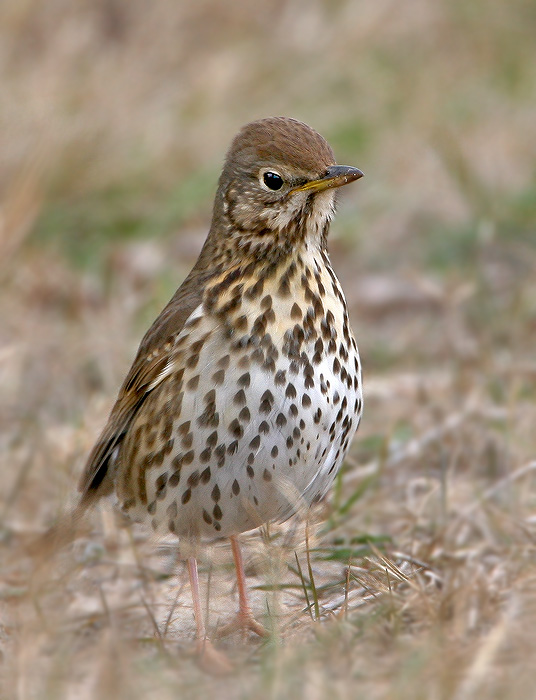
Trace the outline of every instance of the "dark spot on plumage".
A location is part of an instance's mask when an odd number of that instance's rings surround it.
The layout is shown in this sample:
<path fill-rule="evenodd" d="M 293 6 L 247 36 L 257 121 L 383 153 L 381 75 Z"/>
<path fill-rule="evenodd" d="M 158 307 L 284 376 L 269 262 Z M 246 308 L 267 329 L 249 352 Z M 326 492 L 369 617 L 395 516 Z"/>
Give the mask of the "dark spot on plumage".
<path fill-rule="evenodd" d="M 252 327 L 252 333 L 261 337 L 265 335 L 266 331 L 267 322 L 265 312 L 256 318 Z"/>
<path fill-rule="evenodd" d="M 251 379 L 250 374 L 249 372 L 246 372 L 239 377 L 238 381 L 238 385 L 247 388 L 250 386 Z"/>
<path fill-rule="evenodd" d="M 230 424 L 228 428 L 230 433 L 239 440 L 243 436 L 244 430 L 238 419 L 235 418 Z"/>
<path fill-rule="evenodd" d="M 296 388 L 295 388 L 294 384 L 290 383 L 289 383 L 286 388 L 285 392 L 285 396 L 290 399 L 296 398 L 297 394 Z"/>
<path fill-rule="evenodd" d="M 201 427 L 210 427 L 217 428 L 219 424 L 219 413 L 215 411 L 216 406 L 214 402 L 212 402 L 207 404 L 205 411 L 199 416 L 197 420 L 197 424 Z"/>
<path fill-rule="evenodd" d="M 200 377 L 199 375 L 196 375 L 190 379 L 186 384 L 186 388 L 191 391 L 196 391 L 198 387 L 199 383 Z"/>
<path fill-rule="evenodd" d="M 268 434 L 268 433 L 270 429 L 269 424 L 264 419 L 259 426 L 259 433 L 264 434 Z"/>
<path fill-rule="evenodd" d="M 210 459 L 212 455 L 212 448 L 208 447 L 207 446 L 199 455 L 199 461 L 202 463 L 206 463 L 211 460 Z"/>
<path fill-rule="evenodd" d="M 288 438 L 287 436 L 286 445 L 289 450 L 293 445 L 294 442 L 292 437 L 289 436 Z"/>
<path fill-rule="evenodd" d="M 344 343 L 341 342 L 339 346 L 339 354 L 341 358 L 345 363 L 348 359 L 349 354 L 348 353 L 347 348 Z"/>
<path fill-rule="evenodd" d="M 184 454 L 183 457 L 182 461 L 183 465 L 188 465 L 192 463 L 194 459 L 194 450 L 190 450 Z"/>
<path fill-rule="evenodd" d="M 278 370 L 275 375 L 274 380 L 275 385 L 278 386 L 285 384 L 286 380 L 286 371 L 284 370 Z"/>
<path fill-rule="evenodd" d="M 294 335 L 292 331 L 287 330 L 284 335 L 284 339 L 282 351 L 285 356 L 292 360 L 297 360 L 300 356 L 301 343 L 297 339 Z M 292 363 L 289 370 L 292 371 Z"/>
<path fill-rule="evenodd" d="M 293 418 L 297 417 L 298 413 L 298 409 L 295 403 L 292 403 L 289 407 L 289 415 L 293 417 Z"/>
<path fill-rule="evenodd" d="M 212 375 L 212 380 L 216 385 L 220 385 L 223 384 L 225 377 L 225 370 L 221 369 L 217 371 Z"/>
<path fill-rule="evenodd" d="M 170 487 L 175 487 L 179 484 L 181 472 L 180 471 L 180 466 L 179 469 L 171 474 L 168 483 Z"/>
<path fill-rule="evenodd" d="M 250 343 L 251 339 L 250 335 L 246 334 L 245 334 L 241 337 L 234 343 L 233 348 L 236 349 L 243 349 L 247 347 Z"/>
<path fill-rule="evenodd" d="M 271 295 L 267 295 L 265 296 L 264 296 L 260 303 L 260 307 L 264 310 L 269 310 L 272 306 L 272 299 Z"/>
<path fill-rule="evenodd" d="M 200 476 L 200 480 L 202 484 L 205 484 L 209 482 L 211 477 L 211 471 L 210 467 L 206 467 L 202 472 Z"/>
<path fill-rule="evenodd" d="M 317 296 L 312 290 L 309 286 L 304 291 L 304 298 L 306 301 L 314 306 L 314 303 L 317 297 Z"/>
<path fill-rule="evenodd" d="M 204 509 L 203 510 L 202 516 L 204 521 L 208 524 L 212 524 L 212 518 L 208 512 Z"/>
<path fill-rule="evenodd" d="M 176 501 L 173 501 L 166 509 L 166 514 L 171 518 L 176 518 L 176 517 L 178 513 L 178 509 Z"/>
<path fill-rule="evenodd" d="M 283 413 L 279 413 L 277 417 L 276 418 L 276 424 L 278 428 L 281 428 L 285 426 L 287 422 L 287 420 Z"/>
<path fill-rule="evenodd" d="M 255 459 L 255 454 L 252 452 L 248 454 L 247 462 L 250 466 L 251 465 L 254 463 Z"/>
<path fill-rule="evenodd" d="M 232 491 L 235 496 L 237 496 L 240 492 L 240 486 L 237 480 L 235 479 L 233 482 L 232 487 Z"/>
<path fill-rule="evenodd" d="M 207 392 L 203 398 L 203 400 L 206 404 L 215 402 L 216 394 L 215 389 L 212 389 Z"/>
<path fill-rule="evenodd" d="M 186 449 L 190 448 L 192 446 L 193 442 L 193 434 L 194 433 L 190 432 L 181 439 L 181 445 Z"/>
<path fill-rule="evenodd" d="M 159 475 L 155 481 L 155 485 L 156 489 L 157 492 L 162 490 L 166 485 L 168 481 L 168 472 L 164 472 L 163 474 Z"/>
<path fill-rule="evenodd" d="M 276 366 L 273 357 L 267 357 L 263 363 L 262 364 L 263 369 L 270 372 L 275 372 Z"/>
<path fill-rule="evenodd" d="M 264 286 L 264 279 L 260 277 L 253 285 L 249 287 L 245 290 L 244 295 L 248 300 L 254 300 L 258 298 L 262 294 Z"/>
<path fill-rule="evenodd" d="M 331 340 L 332 330 L 324 317 L 321 321 L 320 326 L 322 337 L 326 340 Z"/>
<path fill-rule="evenodd" d="M 147 506 L 147 510 L 150 515 L 154 515 L 156 511 L 156 501 L 153 501 Z"/>
<path fill-rule="evenodd" d="M 187 483 L 189 487 L 193 488 L 197 487 L 198 483 L 199 483 L 200 475 L 198 470 L 194 470 L 190 475 L 187 480 Z"/>
<path fill-rule="evenodd" d="M 222 512 L 221 507 L 217 504 L 216 504 L 213 509 L 213 516 L 215 520 L 221 520 L 222 518 Z"/>
<path fill-rule="evenodd" d="M 293 430 L 293 436 L 296 440 L 300 438 L 301 437 L 301 433 L 300 429 L 296 426 Z"/>
<path fill-rule="evenodd" d="M 232 322 L 232 323 L 234 330 L 242 332 L 248 329 L 248 319 L 246 315 L 241 315 Z"/>
<path fill-rule="evenodd" d="M 234 395 L 233 400 L 233 402 L 238 405 L 245 405 L 246 403 L 246 397 L 245 393 L 243 389 L 241 389 Z"/>
<path fill-rule="evenodd" d="M 168 440 L 167 441 L 163 447 L 162 450 L 163 455 L 167 455 L 173 450 L 174 444 L 174 439 L 172 438 Z"/>
<path fill-rule="evenodd" d="M 308 408 L 310 407 L 312 402 L 310 397 L 309 395 L 305 393 L 302 397 L 302 405 L 304 408 Z"/>
<path fill-rule="evenodd" d="M 194 353 L 189 355 L 185 363 L 186 367 L 190 369 L 194 369 L 197 365 L 199 361 L 199 355 L 198 353 Z"/>
<path fill-rule="evenodd" d="M 191 423 L 189 420 L 184 422 L 178 427 L 177 431 L 179 435 L 185 435 L 189 433 Z"/>
<path fill-rule="evenodd" d="M 214 453 L 216 455 L 217 459 L 217 467 L 220 468 L 225 464 L 225 460 L 226 446 L 222 444 L 215 448 Z"/>
<path fill-rule="evenodd" d="M 251 465 L 248 465 L 246 469 L 246 470 L 248 477 L 252 479 L 254 476 L 254 470 Z"/>
<path fill-rule="evenodd" d="M 272 480 L 272 476 L 270 472 L 266 469 L 264 469 L 263 476 L 263 480 L 267 481 L 268 482 Z"/>
<path fill-rule="evenodd" d="M 302 318 L 302 312 L 299 306 L 296 302 L 294 302 L 292 307 L 291 308 L 290 316 L 292 320 L 301 320 Z"/>
<path fill-rule="evenodd" d="M 256 450 L 259 448 L 261 441 L 260 435 L 257 435 L 250 441 L 249 446 L 252 450 Z"/>
<path fill-rule="evenodd" d="M 296 374 L 300 373 L 299 372 L 299 364 L 296 360 L 292 360 L 289 365 L 289 373 Z"/>
<path fill-rule="evenodd" d="M 278 296 L 285 298 L 290 296 L 291 292 L 290 283 L 288 278 L 285 273 L 281 278 L 279 283 L 278 292 Z"/>
<path fill-rule="evenodd" d="M 274 310 L 271 308 L 267 310 L 266 309 L 265 316 L 267 324 L 271 324 L 275 322 L 276 318 Z"/>
<path fill-rule="evenodd" d="M 218 440 L 218 432 L 215 430 L 207 437 L 206 442 L 207 447 L 214 447 L 216 444 Z"/>
<path fill-rule="evenodd" d="M 279 355 L 277 348 L 272 340 L 272 336 L 267 332 L 261 339 L 261 345 L 266 351 L 266 353 L 275 359 L 277 359 Z"/>
<path fill-rule="evenodd" d="M 234 440 L 228 445 L 227 450 L 228 455 L 232 455 L 236 453 L 238 449 L 238 440 Z"/>
<path fill-rule="evenodd" d="M 271 452 L 271 456 L 272 458 L 276 458 L 278 454 L 279 451 L 277 446 L 275 444 L 272 448 Z"/>
<path fill-rule="evenodd" d="M 238 416 L 238 417 L 242 422 L 247 423 L 250 421 L 251 417 L 250 412 L 247 406 L 244 406 L 241 410 Z"/>
<path fill-rule="evenodd" d="M 218 366 L 224 369 L 228 369 L 230 362 L 230 356 L 231 355 L 227 354 L 221 358 L 217 361 Z"/>
<path fill-rule="evenodd" d="M 211 499 L 217 503 L 220 500 L 221 494 L 218 484 L 215 484 L 215 485 L 212 490 L 211 495 Z"/>
<path fill-rule="evenodd" d="M 171 437 L 173 426 L 173 420 L 169 418 L 167 419 L 165 423 L 163 429 L 161 433 L 161 439 L 167 441 Z"/>
<path fill-rule="evenodd" d="M 265 356 L 263 350 L 259 347 L 258 346 L 251 354 L 251 360 L 259 364 L 263 364 L 265 360 Z"/>
<path fill-rule="evenodd" d="M 191 489 L 186 489 L 183 493 L 181 499 L 182 504 L 184 505 L 188 503 L 191 498 Z"/>
<path fill-rule="evenodd" d="M 270 390 L 266 390 L 261 397 L 260 401 L 259 412 L 264 413 L 269 413 L 273 405 L 274 400 L 274 396 Z"/>

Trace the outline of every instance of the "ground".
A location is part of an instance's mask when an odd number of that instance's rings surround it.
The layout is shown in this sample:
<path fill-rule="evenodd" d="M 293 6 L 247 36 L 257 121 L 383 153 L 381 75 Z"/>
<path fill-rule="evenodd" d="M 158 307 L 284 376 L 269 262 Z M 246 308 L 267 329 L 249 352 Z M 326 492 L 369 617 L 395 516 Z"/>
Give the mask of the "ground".
<path fill-rule="evenodd" d="M 264 698 L 515 699 L 533 696 L 536 637 L 536 366 L 534 356 L 536 312 L 536 12 L 530 0 L 495 0 L 333 1 L 219 2 L 127 1 L 6 0 L 0 10 L 0 319 L 0 560 L 0 696 L 8 698 Z M 279 113 L 305 120 L 329 139 L 340 163 L 358 166 L 366 176 L 342 194 L 329 245 L 333 262 L 346 293 L 364 367 L 365 415 L 342 472 L 326 501 L 305 522 L 301 519 L 242 537 L 254 610 L 271 632 L 267 640 L 234 636 L 217 643 L 235 667 L 228 676 L 216 679 L 199 668 L 193 655 L 194 625 L 187 577 L 172 540 L 151 540 L 146 531 L 115 522 L 110 503 L 94 511 L 74 542 L 46 560 L 26 545 L 76 503 L 76 481 L 143 333 L 192 266 L 207 231 L 213 194 L 226 147 L 243 122 Z M 200 562 L 203 593 L 212 633 L 228 619 L 237 603 L 228 544 L 208 546 Z"/>

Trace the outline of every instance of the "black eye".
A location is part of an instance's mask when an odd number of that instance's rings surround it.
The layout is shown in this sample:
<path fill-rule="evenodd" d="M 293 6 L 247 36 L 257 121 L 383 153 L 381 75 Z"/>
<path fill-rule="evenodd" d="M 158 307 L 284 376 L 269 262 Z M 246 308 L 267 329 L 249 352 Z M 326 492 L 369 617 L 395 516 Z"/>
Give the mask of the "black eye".
<path fill-rule="evenodd" d="M 283 186 L 284 182 L 281 176 L 274 172 L 268 171 L 264 173 L 263 178 L 264 183 L 269 189 L 274 191 L 279 190 Z"/>

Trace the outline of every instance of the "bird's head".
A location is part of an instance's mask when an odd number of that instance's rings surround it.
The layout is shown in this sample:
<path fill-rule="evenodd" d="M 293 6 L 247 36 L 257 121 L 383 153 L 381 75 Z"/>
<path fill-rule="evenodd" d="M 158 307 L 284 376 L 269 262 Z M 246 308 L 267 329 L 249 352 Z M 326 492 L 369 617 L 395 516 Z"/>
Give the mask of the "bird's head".
<path fill-rule="evenodd" d="M 335 189 L 362 177 L 362 172 L 355 167 L 336 165 L 332 149 L 323 137 L 307 125 L 294 119 L 282 117 L 271 117 L 247 124 L 234 139 L 228 152 L 220 180 L 215 206 L 212 232 L 221 231 L 225 237 L 227 246 L 250 249 L 253 253 L 260 254 L 267 250 L 299 245 L 305 243 L 320 247 L 324 246 L 328 227 L 335 210 Z"/>

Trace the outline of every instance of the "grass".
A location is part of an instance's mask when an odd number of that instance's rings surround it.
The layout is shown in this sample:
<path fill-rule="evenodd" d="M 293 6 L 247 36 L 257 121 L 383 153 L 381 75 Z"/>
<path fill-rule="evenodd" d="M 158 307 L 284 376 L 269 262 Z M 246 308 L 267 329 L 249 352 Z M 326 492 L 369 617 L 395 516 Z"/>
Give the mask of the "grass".
<path fill-rule="evenodd" d="M 536 321 L 536 61 L 534 5 L 529 0 L 457 2 L 417 0 L 414 4 L 331 2 L 253 4 L 247 2 L 178 4 L 172 0 L 84 3 L 6 1 L 0 11 L 0 285 L 0 473 L 3 481 L 0 502 L 0 696 L 8 698 L 261 698 L 512 699 L 533 696 L 535 635 L 536 373 L 532 348 Z M 331 256 L 346 293 L 365 368 L 365 416 L 346 463 L 329 496 L 305 523 L 297 520 L 244 537 L 247 573 L 256 614 L 272 632 L 267 641 L 232 637 L 219 643 L 235 665 L 231 676 L 217 679 L 203 673 L 193 659 L 193 619 L 186 574 L 171 541 L 154 542 L 143 529 L 117 527 L 106 505 L 94 513 L 78 539 L 42 569 L 23 546 L 74 503 L 76 480 L 144 330 L 192 266 L 209 225 L 211 202 L 225 148 L 241 123 L 277 112 L 304 119 L 328 137 L 340 161 L 363 168 L 366 177 L 342 198 L 330 241 Z M 230 554 L 225 544 L 214 544 L 203 553 L 201 576 L 210 630 L 225 622 L 236 602 Z"/>

